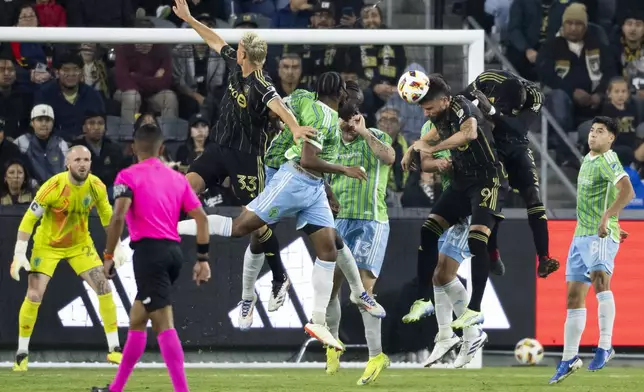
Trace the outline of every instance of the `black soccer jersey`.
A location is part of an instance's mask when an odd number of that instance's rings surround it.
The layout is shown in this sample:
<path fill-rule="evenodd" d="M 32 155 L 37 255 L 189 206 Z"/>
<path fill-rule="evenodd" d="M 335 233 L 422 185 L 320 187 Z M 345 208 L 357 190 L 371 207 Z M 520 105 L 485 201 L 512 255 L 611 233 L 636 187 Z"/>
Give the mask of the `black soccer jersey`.
<path fill-rule="evenodd" d="M 471 92 L 475 90 L 481 91 L 496 108 L 498 112 L 490 119 L 495 123 L 494 137 L 500 146 L 515 145 L 527 145 L 529 142 L 526 135 L 530 127 L 538 117 L 543 101 L 543 95 L 537 85 L 510 72 L 501 70 L 489 70 L 481 74 L 468 86 L 463 95 L 470 100 L 476 99 Z M 517 94 L 505 95 L 509 93 L 500 88 L 501 84 L 508 79 L 517 79 L 524 88 L 526 93 L 526 100 L 522 110 L 510 109 L 518 106 L 516 99 Z"/>
<path fill-rule="evenodd" d="M 505 177 L 495 149 L 491 123 L 485 120 L 479 109 L 470 101 L 461 95 L 451 97 L 450 107 L 441 115 L 433 120 L 441 140 L 445 140 L 460 130 L 461 125 L 470 118 L 475 118 L 477 122 L 477 138 L 473 140 L 467 145 L 451 150 L 454 173 L 453 181 L 456 183 L 473 180 L 485 180 L 496 176 Z"/>
<path fill-rule="evenodd" d="M 218 144 L 242 152 L 263 155 L 267 145 L 269 126 L 268 109 L 267 105 L 270 101 L 279 97 L 269 76 L 262 70 L 256 70 L 246 77 L 243 77 L 241 66 L 237 65 L 236 51 L 228 45 L 222 48 L 220 54 L 225 61 L 229 71 L 228 85 L 220 105 L 220 116 L 214 128 L 213 140 Z"/>

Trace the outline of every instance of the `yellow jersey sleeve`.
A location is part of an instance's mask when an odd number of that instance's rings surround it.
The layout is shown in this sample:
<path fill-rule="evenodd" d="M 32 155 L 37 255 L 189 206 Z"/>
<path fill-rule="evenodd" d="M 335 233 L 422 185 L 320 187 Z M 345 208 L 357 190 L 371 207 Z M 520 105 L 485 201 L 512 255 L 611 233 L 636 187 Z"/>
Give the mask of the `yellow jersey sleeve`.
<path fill-rule="evenodd" d="M 19 231 L 31 234 L 36 223 L 46 212 L 52 201 L 56 198 L 59 193 L 60 185 L 60 180 L 59 176 L 54 176 L 46 181 L 39 189 L 34 199 L 25 213 L 19 227 Z"/>
<path fill-rule="evenodd" d="M 104 227 L 109 225 L 112 215 L 112 208 L 109 202 L 106 186 L 104 184 L 98 177 L 91 175 L 90 181 L 90 185 L 93 191 L 95 199 L 95 203 L 98 214 L 102 224 Z"/>

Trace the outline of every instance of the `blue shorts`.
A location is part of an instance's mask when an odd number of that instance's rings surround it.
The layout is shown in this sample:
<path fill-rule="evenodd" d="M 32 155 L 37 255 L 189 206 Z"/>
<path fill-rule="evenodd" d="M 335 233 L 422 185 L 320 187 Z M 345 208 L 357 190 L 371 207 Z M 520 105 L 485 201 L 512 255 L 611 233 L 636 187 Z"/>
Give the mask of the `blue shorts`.
<path fill-rule="evenodd" d="M 452 226 L 445 232 L 442 235 L 439 239 L 439 244 L 438 246 L 439 252 L 455 260 L 460 264 L 466 259 L 472 257 L 469 250 L 468 241 L 469 227 L 471 223 L 471 215 L 466 221 L 460 222 Z"/>
<path fill-rule="evenodd" d="M 327 199 L 323 180 L 303 173 L 296 169 L 293 162 L 287 162 L 274 174 L 262 192 L 245 207 L 254 213 L 267 224 L 274 224 L 286 217 L 296 217 L 296 226 L 298 230 L 308 224 L 323 227 L 335 228 L 332 212 Z"/>
<path fill-rule="evenodd" d="M 566 266 L 566 281 L 591 283 L 590 273 L 594 271 L 603 271 L 610 275 L 613 273 L 614 265 L 614 260 L 617 254 L 619 247 L 619 243 L 608 237 L 601 238 L 597 235 L 588 236 L 573 237 L 568 256 Z"/>
<path fill-rule="evenodd" d="M 335 223 L 337 232 L 351 251 L 356 261 L 358 268 L 372 272 L 375 277 L 378 277 L 384 261 L 390 228 L 388 222 L 380 222 L 368 220 L 354 219 L 337 219 Z"/>
<path fill-rule="evenodd" d="M 270 183 L 271 180 L 276 173 L 277 173 L 278 169 L 273 168 L 265 165 L 264 167 L 265 171 L 265 186 Z"/>

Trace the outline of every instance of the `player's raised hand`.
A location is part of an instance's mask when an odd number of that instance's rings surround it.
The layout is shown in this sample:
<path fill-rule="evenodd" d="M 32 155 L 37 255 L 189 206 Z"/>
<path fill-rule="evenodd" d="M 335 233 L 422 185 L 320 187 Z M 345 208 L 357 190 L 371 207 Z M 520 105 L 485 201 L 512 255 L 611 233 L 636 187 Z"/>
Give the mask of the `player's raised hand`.
<path fill-rule="evenodd" d="M 360 135 L 364 137 L 364 136 L 368 135 L 369 132 L 366 126 L 364 116 L 360 115 L 356 115 L 349 120 L 349 125 Z"/>
<path fill-rule="evenodd" d="M 297 142 L 302 139 L 310 139 L 316 137 L 317 133 L 317 129 L 307 126 L 299 126 L 292 129 L 291 130 L 291 131 L 293 135 L 293 139 Z"/>
<path fill-rule="evenodd" d="M 413 161 L 413 151 L 414 151 L 412 147 L 411 147 L 409 148 L 408 148 L 403 157 L 401 161 L 401 166 L 404 171 L 408 171 L 416 169 L 415 165 Z"/>
<path fill-rule="evenodd" d="M 208 262 L 203 262 L 197 261 L 193 268 L 193 279 L 198 287 L 202 283 L 208 282 L 211 277 L 211 272 L 210 267 Z"/>
<path fill-rule="evenodd" d="M 351 167 L 345 167 L 344 174 L 345 175 L 349 177 L 354 178 L 361 180 L 366 180 L 368 177 L 365 169 L 361 166 L 353 166 Z"/>
<path fill-rule="evenodd" d="M 493 106 L 483 92 L 482 92 L 478 90 L 473 90 L 472 94 L 478 101 L 478 108 L 486 114 L 489 115 L 493 114 L 492 112 Z"/>
<path fill-rule="evenodd" d="M 191 17 L 191 15 L 188 4 L 187 5 L 187 0 L 175 0 L 175 5 L 173 6 L 173 10 L 176 15 L 182 20 L 187 22 Z"/>

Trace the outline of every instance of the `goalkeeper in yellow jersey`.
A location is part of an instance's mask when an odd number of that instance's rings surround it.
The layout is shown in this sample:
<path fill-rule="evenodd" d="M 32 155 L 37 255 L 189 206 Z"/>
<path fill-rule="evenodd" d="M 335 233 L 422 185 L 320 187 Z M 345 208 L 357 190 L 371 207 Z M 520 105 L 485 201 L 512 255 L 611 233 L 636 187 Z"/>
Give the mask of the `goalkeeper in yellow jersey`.
<path fill-rule="evenodd" d="M 71 148 L 66 157 L 66 167 L 68 171 L 57 174 L 42 185 L 22 220 L 18 231 L 13 261 L 11 265 L 11 275 L 15 280 L 20 281 L 20 268 L 29 271 L 27 293 L 19 312 L 19 342 L 13 371 L 26 371 L 28 364 L 28 348 L 40 305 L 49 282 L 60 260 L 65 259 L 79 276 L 86 281 L 97 294 L 99 302 L 99 312 L 103 322 L 108 344 L 107 362 L 119 364 L 122 358 L 117 329 L 116 306 L 112 296 L 111 286 L 103 271 L 103 264 L 96 251 L 88 229 L 89 212 L 96 207 L 103 226 L 107 227 L 111 219 L 112 209 L 109 203 L 105 185 L 95 176 L 90 173 L 91 157 L 90 152 L 84 145 Z M 35 224 L 42 216 L 42 222 L 35 232 L 30 263 L 26 256 L 28 243 Z M 121 250 L 121 261 L 124 254 Z"/>

